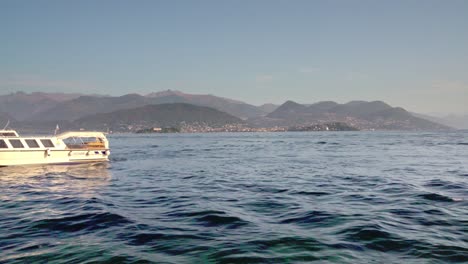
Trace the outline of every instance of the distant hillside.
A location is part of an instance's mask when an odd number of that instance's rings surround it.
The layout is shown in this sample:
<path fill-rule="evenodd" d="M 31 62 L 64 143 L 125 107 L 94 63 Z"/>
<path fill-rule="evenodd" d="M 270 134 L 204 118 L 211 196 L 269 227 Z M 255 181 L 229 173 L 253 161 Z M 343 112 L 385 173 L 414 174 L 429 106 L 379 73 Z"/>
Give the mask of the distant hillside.
<path fill-rule="evenodd" d="M 235 124 L 244 123 L 241 119 L 215 109 L 206 107 L 198 106 L 182 103 L 167 104 L 149 105 L 132 109 L 120 110 L 111 113 L 97 114 L 78 119 L 73 123 L 81 128 L 103 130 L 123 131 L 134 130 L 151 127 L 179 127 L 184 124 L 188 125 L 195 124 L 217 127 L 221 127 L 227 124 Z"/>
<path fill-rule="evenodd" d="M 109 113 L 114 111 L 139 107 L 147 105 L 174 103 L 185 103 L 209 107 L 222 111 L 241 118 L 255 117 L 264 115 L 265 113 L 256 107 L 252 105 L 229 99 L 208 95 L 196 95 L 186 94 L 176 91 L 169 91 L 154 93 L 144 96 L 136 94 L 130 94 L 118 97 L 88 96 L 82 96 L 69 101 L 63 102 L 59 104 L 55 104 L 51 107 L 35 114 L 28 120 L 41 120 L 45 121 L 62 120 L 75 120 L 89 115 L 101 113 Z"/>
<path fill-rule="evenodd" d="M 399 107 L 391 108 L 369 114 L 366 119 L 370 121 L 370 126 L 374 126 L 373 128 L 377 129 L 392 130 L 445 130 L 450 129 L 449 127 L 424 119 L 416 117 L 404 109 Z"/>
<path fill-rule="evenodd" d="M 128 94 L 128 95 L 117 97 L 107 97 L 85 96 L 81 96 L 75 99 L 58 104 L 51 108 L 32 116 L 29 120 L 34 121 L 48 121 L 61 120 L 72 121 L 83 117 L 89 115 L 100 113 L 109 113 L 117 110 L 134 108 L 140 106 L 145 105 L 149 103 L 145 97 L 135 94 Z"/>
<path fill-rule="evenodd" d="M 295 102 L 291 101 L 286 101 L 285 103 L 280 106 L 274 111 L 267 115 L 267 117 L 272 118 L 287 119 L 296 118 L 299 114 L 304 115 L 302 114 L 307 114 L 309 109 L 307 106 L 299 104 Z"/>
<path fill-rule="evenodd" d="M 178 98 L 179 102 L 183 102 L 203 106 L 211 107 L 238 117 L 243 119 L 265 115 L 266 113 L 261 109 L 249 104 L 239 101 L 212 95 L 206 95 L 188 94 L 177 91 L 168 90 L 166 91 L 148 94 L 146 97 L 163 99 L 169 97 L 174 98 Z"/>
<path fill-rule="evenodd" d="M 272 112 L 276 110 L 279 106 L 279 105 L 268 103 L 269 104 L 264 104 L 258 107 L 261 111 L 267 114 Z"/>
<path fill-rule="evenodd" d="M 391 106 L 381 101 L 374 101 L 370 102 L 362 101 L 354 101 L 344 104 L 339 104 L 333 108 L 329 109 L 329 112 L 335 113 L 339 115 L 345 116 L 364 117 L 381 111 L 388 110 L 392 108 Z"/>
<path fill-rule="evenodd" d="M 331 101 L 324 101 L 316 103 L 315 103 L 311 105 L 310 104 L 310 108 L 315 110 L 316 111 L 325 112 L 335 108 L 340 105 L 338 103 Z"/>
<path fill-rule="evenodd" d="M 301 126 L 315 124 L 335 122 L 342 122 L 359 129 L 396 130 L 434 130 L 449 129 L 448 127 L 431 121 L 416 117 L 402 108 L 393 107 L 381 101 L 374 101 L 370 102 L 362 101 L 354 101 L 344 104 L 340 104 L 330 101 L 317 103 L 309 105 L 299 104 L 292 101 L 288 101 L 263 118 L 250 119 L 249 122 L 256 126 Z"/>
<path fill-rule="evenodd" d="M 294 119 L 307 117 L 316 118 L 321 117 L 325 114 L 331 114 L 339 116 L 356 116 L 361 117 L 379 111 L 389 109 L 392 107 L 381 101 L 368 102 L 360 101 L 354 101 L 344 104 L 339 104 L 331 101 L 321 102 L 309 105 L 304 105 L 291 101 L 287 101 L 273 112 L 267 115 L 267 117 L 272 118 Z"/>
<path fill-rule="evenodd" d="M 36 113 L 40 113 L 54 107 L 61 102 L 69 100 L 77 97 L 81 95 L 76 94 L 46 93 L 33 93 L 29 94 L 22 92 L 14 93 L 0 96 L 0 112 L 8 113 L 12 117 L 18 120 L 24 120 L 29 118 Z"/>

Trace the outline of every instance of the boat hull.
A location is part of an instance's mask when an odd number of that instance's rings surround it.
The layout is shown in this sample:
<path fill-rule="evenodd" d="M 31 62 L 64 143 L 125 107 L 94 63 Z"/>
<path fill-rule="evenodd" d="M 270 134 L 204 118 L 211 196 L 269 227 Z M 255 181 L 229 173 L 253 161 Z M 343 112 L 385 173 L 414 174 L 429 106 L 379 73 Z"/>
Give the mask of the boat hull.
<path fill-rule="evenodd" d="M 78 164 L 83 163 L 104 162 L 108 161 L 109 151 L 108 149 L 99 149 L 85 150 L 22 150 L 0 151 L 0 167 L 24 165 L 55 164 Z"/>

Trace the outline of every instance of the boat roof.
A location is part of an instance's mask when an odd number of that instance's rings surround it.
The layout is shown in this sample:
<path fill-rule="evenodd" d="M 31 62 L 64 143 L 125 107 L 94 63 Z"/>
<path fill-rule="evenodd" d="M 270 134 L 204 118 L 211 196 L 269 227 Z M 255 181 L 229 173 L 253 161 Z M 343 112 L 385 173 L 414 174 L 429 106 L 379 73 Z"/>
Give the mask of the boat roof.
<path fill-rule="evenodd" d="M 105 133 L 101 132 L 91 131 L 68 131 L 70 132 L 66 132 L 53 136 L 33 136 L 29 135 L 25 137 L 48 138 L 54 138 L 63 139 L 75 137 L 90 138 L 94 137 L 95 138 L 101 138 L 105 139 L 106 138 Z M 18 138 L 20 137 L 18 133 L 14 130 L 0 130 L 0 138 Z"/>
<path fill-rule="evenodd" d="M 89 137 L 102 138 L 106 138 L 105 134 L 103 132 L 99 132 L 89 131 L 91 132 L 85 131 L 68 131 L 70 132 L 66 132 L 56 135 L 57 138 L 62 139 L 70 138 L 75 137 Z"/>

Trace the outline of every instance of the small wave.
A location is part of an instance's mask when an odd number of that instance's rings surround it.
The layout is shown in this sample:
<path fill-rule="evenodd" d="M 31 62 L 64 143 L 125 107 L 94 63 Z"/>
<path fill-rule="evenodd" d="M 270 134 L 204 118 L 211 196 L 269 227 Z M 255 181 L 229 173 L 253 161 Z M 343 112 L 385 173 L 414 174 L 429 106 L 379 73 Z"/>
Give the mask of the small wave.
<path fill-rule="evenodd" d="M 224 214 L 226 213 L 222 211 L 212 210 L 206 210 L 202 211 L 184 212 L 179 213 L 179 212 L 175 213 L 171 213 L 167 215 L 178 217 L 195 217 L 208 215 L 217 214 Z"/>
<path fill-rule="evenodd" d="M 327 192 L 313 191 L 296 191 L 291 193 L 293 195 L 297 195 L 314 196 L 322 196 L 329 195 L 331 194 Z"/>
<path fill-rule="evenodd" d="M 230 229 L 234 229 L 248 224 L 250 223 L 238 217 L 234 216 L 228 216 L 225 212 L 221 211 L 213 210 L 203 210 L 205 211 L 185 212 L 181 212 L 169 213 L 168 216 L 180 218 L 191 218 L 195 222 L 202 224 L 204 226 L 216 226 L 225 227 Z"/>
<path fill-rule="evenodd" d="M 0 263 L 4 263 L 4 260 L 9 263 L 143 263 L 154 263 L 152 262 L 122 253 L 117 256 L 113 256 L 111 250 L 103 250 L 102 248 L 98 247 L 91 249 L 81 246 L 58 247 L 47 243 L 48 244 L 40 244 L 25 248 L 25 252 L 18 251 L 19 254 L 13 254 L 4 259 L 0 255 Z"/>
<path fill-rule="evenodd" d="M 80 202 L 80 201 L 72 197 L 61 197 L 57 199 L 55 199 L 55 202 L 62 205 L 66 205 L 75 203 Z"/>
<path fill-rule="evenodd" d="M 247 255 L 243 254 L 242 255 L 221 257 L 221 258 L 216 260 L 216 263 L 287 263 L 296 262 L 300 263 L 316 261 L 320 260 L 324 261 L 324 258 L 320 258 L 309 254 L 290 254 L 286 257 L 261 257 L 255 254 L 251 254 Z"/>
<path fill-rule="evenodd" d="M 365 251 L 365 248 L 360 245 L 359 245 L 355 243 L 347 243 L 341 242 L 343 243 L 330 244 L 329 246 L 336 249 L 341 249 L 357 251 Z"/>
<path fill-rule="evenodd" d="M 192 152 L 195 150 L 193 149 L 188 148 L 186 149 L 182 149 L 181 152 Z"/>
<path fill-rule="evenodd" d="M 412 210 L 407 209 L 403 209 L 399 208 L 397 209 L 392 209 L 388 211 L 391 213 L 397 215 L 401 217 L 410 218 L 419 213 L 421 212 Z"/>
<path fill-rule="evenodd" d="M 245 190 L 250 190 L 261 193 L 271 193 L 275 194 L 284 193 L 289 191 L 289 189 L 283 188 L 279 188 L 271 186 L 259 186 L 258 184 L 246 183 L 242 183 L 234 185 L 234 187 L 239 188 Z"/>
<path fill-rule="evenodd" d="M 279 202 L 272 200 L 258 200 L 260 201 L 250 202 L 243 205 L 257 212 L 265 212 L 269 214 L 270 214 L 276 210 L 288 209 L 289 208 L 293 206 L 294 206 L 294 204 Z"/>
<path fill-rule="evenodd" d="M 454 200 L 454 199 L 447 196 L 435 193 L 425 193 L 427 194 L 421 194 L 416 196 L 418 197 L 427 200 L 441 202 L 453 202 Z"/>
<path fill-rule="evenodd" d="M 273 193 L 277 194 L 286 192 L 289 190 L 284 188 L 267 187 L 262 187 L 258 188 L 259 190 L 259 191 L 267 193 Z"/>
<path fill-rule="evenodd" d="M 340 143 L 334 142 L 319 141 L 317 142 L 316 143 L 316 144 L 321 145 L 329 144 L 330 145 L 340 145 Z"/>
<path fill-rule="evenodd" d="M 313 211 L 305 213 L 299 214 L 298 215 L 281 221 L 280 223 L 285 224 L 295 223 L 298 224 L 309 224 L 327 222 L 336 218 L 337 218 L 337 216 L 321 211 Z"/>
<path fill-rule="evenodd" d="M 123 237 L 121 238 L 127 240 L 128 240 L 128 244 L 137 246 L 150 244 L 153 242 L 157 242 L 163 240 L 197 240 L 204 239 L 201 237 L 196 235 L 184 234 L 173 234 L 167 233 L 156 232 L 152 233 L 141 233 L 129 236 Z"/>
<path fill-rule="evenodd" d="M 306 251 L 310 252 L 314 251 L 318 251 L 324 248 L 325 244 L 322 243 L 315 239 L 308 237 L 309 238 L 301 237 L 280 237 L 280 238 L 265 240 L 258 240 L 250 241 L 249 244 L 253 245 L 260 249 L 280 250 L 283 249 L 283 250 L 287 249 L 299 251 Z"/>
<path fill-rule="evenodd" d="M 468 259 L 468 250 L 466 247 L 452 246 L 442 245 L 438 245 L 435 247 L 429 245 L 424 244 L 416 247 L 422 252 L 418 255 L 421 257 L 439 259 L 447 262 L 458 263 L 466 263 Z"/>
<path fill-rule="evenodd" d="M 388 239 L 393 238 L 391 234 L 380 229 L 382 229 L 383 228 L 377 225 L 371 225 L 367 226 L 357 226 L 346 229 L 338 233 L 343 234 L 345 234 L 347 239 L 351 240 L 352 241 L 371 241 L 377 239 Z"/>
<path fill-rule="evenodd" d="M 449 181 L 444 181 L 439 179 L 435 179 L 435 180 L 428 181 L 424 186 L 429 187 L 435 187 L 440 189 L 451 190 L 462 189 L 466 189 L 466 187 L 464 184 L 451 182 Z"/>
<path fill-rule="evenodd" d="M 436 187 L 445 186 L 449 184 L 449 182 L 441 180 L 442 179 L 433 179 L 435 180 L 431 180 L 425 184 L 425 186 L 430 187 Z"/>
<path fill-rule="evenodd" d="M 346 229 L 340 233 L 345 234 L 346 239 L 353 242 L 363 243 L 367 248 L 384 252 L 392 251 L 396 251 L 400 252 L 410 250 L 416 242 L 411 240 L 407 240 L 390 233 L 383 230 L 383 228 L 377 225 L 371 225 L 369 226 L 358 226 Z"/>
<path fill-rule="evenodd" d="M 431 215 L 437 215 L 441 216 L 446 214 L 441 211 L 442 210 L 436 209 L 428 209 L 430 210 L 425 210 L 424 213 Z"/>
<path fill-rule="evenodd" d="M 432 217 L 433 218 L 421 217 L 416 218 L 416 219 L 419 224 L 423 226 L 452 226 L 452 223 L 449 221 L 443 219 L 439 219 Z"/>
<path fill-rule="evenodd" d="M 128 159 L 123 157 L 113 156 L 111 154 L 110 159 L 112 162 L 118 162 L 127 161 Z"/>
<path fill-rule="evenodd" d="M 206 215 L 196 219 L 197 222 L 203 223 L 204 226 L 223 226 L 230 229 L 234 229 L 248 224 L 248 222 L 243 220 L 238 217 L 232 216 L 228 216 L 212 214 L 213 215 Z"/>
<path fill-rule="evenodd" d="M 84 214 L 75 216 L 60 218 L 40 220 L 33 223 L 32 227 L 39 229 L 46 229 L 54 231 L 75 232 L 85 230 L 89 231 L 98 229 L 102 229 L 115 226 L 127 224 L 131 223 L 131 221 L 120 215 L 106 212 L 107 213 L 93 214 Z"/>
<path fill-rule="evenodd" d="M 186 234 L 169 233 L 155 232 L 149 233 L 141 233 L 125 237 L 121 237 L 128 245 L 137 246 L 143 246 L 150 247 L 152 251 L 157 251 L 174 256 L 180 256 L 184 254 L 188 254 L 192 252 L 206 252 L 212 248 L 202 244 L 207 242 L 207 238 L 196 235 Z M 176 262 L 170 262 L 173 263 L 178 263 Z"/>

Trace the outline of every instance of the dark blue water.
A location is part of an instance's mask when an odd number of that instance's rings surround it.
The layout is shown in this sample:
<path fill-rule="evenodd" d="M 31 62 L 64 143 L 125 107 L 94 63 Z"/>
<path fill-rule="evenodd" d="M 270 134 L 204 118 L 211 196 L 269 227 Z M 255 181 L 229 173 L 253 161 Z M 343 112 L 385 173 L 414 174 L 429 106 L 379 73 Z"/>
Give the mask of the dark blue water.
<path fill-rule="evenodd" d="M 112 161 L 108 165 L 14 168 L 0 168 L 0 263 L 289 263 L 297 263 L 313 261 L 336 263 L 440 263 L 468 261 L 468 132 L 436 133 L 390 133 L 342 132 L 336 133 L 179 134 L 153 135 L 114 135 L 110 136 Z"/>

